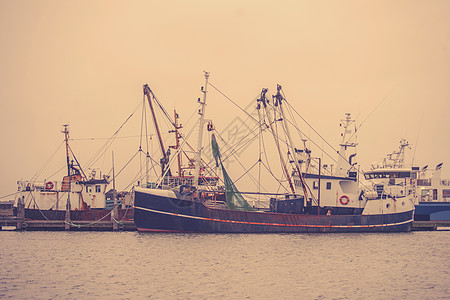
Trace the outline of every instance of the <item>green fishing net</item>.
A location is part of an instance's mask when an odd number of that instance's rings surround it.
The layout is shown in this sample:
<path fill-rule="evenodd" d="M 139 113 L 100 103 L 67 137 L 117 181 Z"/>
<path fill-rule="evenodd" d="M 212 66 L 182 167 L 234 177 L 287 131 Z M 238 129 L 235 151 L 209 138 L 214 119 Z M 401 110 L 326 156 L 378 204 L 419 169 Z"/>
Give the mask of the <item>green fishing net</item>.
<path fill-rule="evenodd" d="M 250 204 L 244 199 L 242 195 L 238 190 L 228 174 L 222 162 L 218 145 L 214 134 L 212 134 L 212 140 L 211 142 L 213 155 L 216 161 L 216 166 L 221 166 L 223 174 L 225 186 L 227 208 L 233 210 L 253 211 L 254 210 Z"/>

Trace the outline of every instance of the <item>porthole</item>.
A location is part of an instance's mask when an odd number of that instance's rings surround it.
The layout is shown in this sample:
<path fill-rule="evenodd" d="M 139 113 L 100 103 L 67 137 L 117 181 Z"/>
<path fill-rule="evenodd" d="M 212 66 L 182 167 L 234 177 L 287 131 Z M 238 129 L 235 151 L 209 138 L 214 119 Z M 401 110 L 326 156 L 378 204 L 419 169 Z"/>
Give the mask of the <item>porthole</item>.
<path fill-rule="evenodd" d="M 390 208 L 390 204 L 388 202 L 386 205 L 386 208 Z"/>
<path fill-rule="evenodd" d="M 405 202 L 402 202 L 402 206 L 406 205 L 405 204 Z"/>

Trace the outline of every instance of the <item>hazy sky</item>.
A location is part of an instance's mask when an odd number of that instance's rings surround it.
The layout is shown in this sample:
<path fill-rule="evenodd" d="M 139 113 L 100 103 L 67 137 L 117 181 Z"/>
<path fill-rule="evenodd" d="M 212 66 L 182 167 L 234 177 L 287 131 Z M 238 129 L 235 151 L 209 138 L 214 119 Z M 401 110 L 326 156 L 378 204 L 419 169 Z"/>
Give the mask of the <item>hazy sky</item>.
<path fill-rule="evenodd" d="M 417 165 L 444 163 L 444 175 L 450 178 L 450 118 L 450 1 L 330 1 L 76 1 L 0 1 L 0 87 L 1 134 L 0 163 L 1 175 L 0 196 L 15 192 L 17 179 L 30 179 L 40 169 L 62 141 L 62 124 L 70 124 L 71 138 L 109 137 L 142 101 L 142 85 L 147 83 L 170 112 L 174 107 L 187 117 L 195 107 L 200 87 L 204 83 L 203 70 L 211 72 L 211 82 L 239 104 L 246 106 L 265 86 L 274 93 L 277 82 L 282 85 L 288 99 L 302 115 L 331 143 L 338 143 L 339 122 L 346 112 L 352 113 L 362 125 L 359 134 L 358 160 L 365 169 L 397 148 L 400 138 L 407 138 L 415 148 L 415 161 Z M 208 109 L 209 116 L 220 125 L 226 124 L 232 107 L 222 98 L 211 93 Z M 97 149 L 99 145 L 88 141 L 74 142 L 73 146 L 82 165 Z M 113 149 L 119 165 L 128 159 L 138 147 L 135 140 Z M 138 119 L 128 130 L 127 135 L 139 134 Z M 96 167 L 109 168 L 111 160 L 109 156 Z"/>

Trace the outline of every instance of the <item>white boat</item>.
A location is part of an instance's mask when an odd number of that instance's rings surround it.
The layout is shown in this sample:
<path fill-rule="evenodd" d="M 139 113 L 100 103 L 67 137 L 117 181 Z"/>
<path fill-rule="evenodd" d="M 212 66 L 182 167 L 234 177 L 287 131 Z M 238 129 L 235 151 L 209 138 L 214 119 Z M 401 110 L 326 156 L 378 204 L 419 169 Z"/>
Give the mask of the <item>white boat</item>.
<path fill-rule="evenodd" d="M 427 166 L 422 168 L 418 174 L 417 185 L 417 196 L 418 202 L 416 205 L 416 209 L 415 220 L 422 221 L 450 221 L 450 180 L 441 179 L 442 163 L 439 163 L 433 170 L 429 171 Z"/>
<path fill-rule="evenodd" d="M 415 215 L 414 219 L 417 221 L 450 221 L 450 180 L 441 180 L 441 175 L 442 163 L 438 164 L 433 170 L 429 171 L 427 166 L 422 168 L 414 167 L 407 168 L 404 163 L 405 151 L 409 148 L 408 140 L 402 139 L 398 150 L 388 155 L 383 161 L 382 166 L 373 165 L 371 170 L 364 173 L 365 178 L 369 185 L 371 184 L 377 192 L 378 196 L 388 198 L 397 198 L 406 196 L 410 196 L 415 206 Z"/>
<path fill-rule="evenodd" d="M 119 206 L 116 217 L 120 220 L 132 218 L 133 211 L 132 211 L 130 195 L 123 192 L 119 193 L 115 193 L 113 189 L 107 190 L 111 180 L 109 176 L 99 174 L 93 169 L 88 178 L 81 168 L 77 160 L 71 151 L 68 142 L 68 137 L 69 133 L 67 124 L 64 128 L 67 160 L 67 167 L 68 173 L 60 180 L 46 180 L 42 181 L 28 180 L 21 180 L 17 182 L 18 186 L 18 193 L 16 193 L 15 206 L 16 214 L 19 206 L 23 206 L 26 219 L 37 220 L 66 220 L 67 222 L 78 221 L 88 221 L 111 220 L 110 216 L 114 205 L 114 196 Z"/>

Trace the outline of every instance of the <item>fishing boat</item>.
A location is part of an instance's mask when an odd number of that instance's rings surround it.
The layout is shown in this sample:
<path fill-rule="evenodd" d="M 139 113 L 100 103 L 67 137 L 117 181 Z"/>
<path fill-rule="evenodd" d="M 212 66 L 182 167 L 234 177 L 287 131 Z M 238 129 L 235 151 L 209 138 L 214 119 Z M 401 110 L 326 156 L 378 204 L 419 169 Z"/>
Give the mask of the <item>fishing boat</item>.
<path fill-rule="evenodd" d="M 411 194 L 415 207 L 414 221 L 450 221 L 450 181 L 441 179 L 442 163 L 437 164 L 433 170 L 428 170 L 428 165 L 423 167 L 405 167 L 404 159 L 406 151 L 410 146 L 406 139 L 401 139 L 399 149 L 387 155 L 380 167 L 375 163 L 370 171 L 365 172 L 365 176 L 366 180 L 371 181 L 379 196 L 382 197 L 403 197 Z"/>
<path fill-rule="evenodd" d="M 21 180 L 17 182 L 18 186 L 18 190 L 15 200 L 15 210 L 16 214 L 19 207 L 24 208 L 24 218 L 30 220 L 64 221 L 75 226 L 73 222 L 80 221 L 109 221 L 114 219 L 118 222 L 122 220 L 132 219 L 133 215 L 133 211 L 131 203 L 131 194 L 124 192 L 118 192 L 114 189 L 107 190 L 111 181 L 110 176 L 99 174 L 96 170 L 92 170 L 87 177 L 69 146 L 69 132 L 68 125 L 64 125 L 64 131 L 66 152 L 67 170 L 67 175 L 63 176 L 62 180 L 46 180 L 42 181 L 30 180 Z"/>
<path fill-rule="evenodd" d="M 257 131 L 269 133 L 273 138 L 276 151 L 263 155 L 277 157 L 281 167 L 281 174 L 272 176 L 286 185 L 285 191 L 267 192 L 261 190 L 240 192 L 225 167 L 227 155 L 223 155 L 219 145 L 218 133 L 211 121 L 205 118 L 205 112 L 208 88 L 213 85 L 209 83 L 209 73 L 205 72 L 205 84 L 202 88 L 203 99 L 199 99 L 198 141 L 194 160 L 195 170 L 192 184 L 182 184 L 169 188 L 163 188 L 161 182 L 168 180 L 174 181 L 166 170 L 157 184 L 150 186 L 135 186 L 134 191 L 134 221 L 138 230 L 142 232 L 240 233 L 297 233 L 320 232 L 410 232 L 413 219 L 414 207 L 410 197 L 399 198 L 379 197 L 371 190 L 364 191 L 359 188 L 358 173 L 352 160 L 356 154 L 347 155 L 347 150 L 354 146 L 350 140 L 350 114 L 344 121 L 343 141 L 340 146 L 339 157 L 335 172 L 323 172 L 328 169 L 321 164 L 321 160 L 314 158 L 305 143 L 300 147 L 295 144 L 289 128 L 296 123 L 289 122 L 286 109 L 290 107 L 279 84 L 276 93 L 270 101 L 266 95 L 269 90 L 263 89 L 255 104 L 257 119 L 250 115 L 257 127 Z M 205 126 L 210 138 L 210 146 L 214 167 L 222 172 L 221 180 L 205 182 L 202 178 L 208 177 L 206 173 L 210 166 L 203 163 L 208 160 L 201 157 L 205 150 L 202 141 Z M 244 198 L 252 195 L 268 197 L 267 206 L 263 207 L 256 202 L 252 205 Z M 170 157 L 163 157 L 164 162 L 171 161 Z M 258 163 L 263 161 L 260 154 Z M 282 130 L 283 134 L 277 134 L 278 130 Z M 315 159 L 319 164 L 312 164 Z"/>
<path fill-rule="evenodd" d="M 441 179 L 442 167 L 443 163 L 439 163 L 432 171 L 428 171 L 428 165 L 422 168 L 417 180 L 417 188 L 418 202 L 416 205 L 415 220 L 420 221 L 450 221 L 450 180 Z"/>

